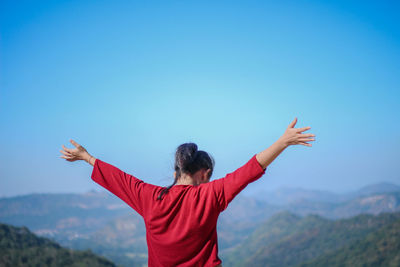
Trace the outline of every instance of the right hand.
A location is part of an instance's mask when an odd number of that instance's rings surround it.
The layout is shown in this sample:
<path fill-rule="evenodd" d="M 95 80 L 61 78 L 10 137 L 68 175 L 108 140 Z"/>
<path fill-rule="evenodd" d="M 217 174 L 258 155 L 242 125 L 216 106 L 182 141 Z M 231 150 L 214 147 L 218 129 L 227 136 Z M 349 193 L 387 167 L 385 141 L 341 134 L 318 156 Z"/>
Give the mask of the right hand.
<path fill-rule="evenodd" d="M 63 144 L 62 146 L 64 150 L 65 151 L 61 150 L 59 151 L 65 156 L 60 156 L 60 157 L 72 162 L 72 161 L 81 160 L 87 160 L 88 156 L 89 158 L 90 156 L 86 149 L 79 144 L 75 142 L 75 141 L 71 139 L 70 142 L 77 148 L 72 149 L 66 148 Z"/>
<path fill-rule="evenodd" d="M 279 138 L 285 145 L 285 146 L 294 145 L 298 145 L 298 144 L 311 147 L 312 145 L 306 142 L 313 141 L 315 141 L 315 139 L 311 137 L 315 137 L 315 135 L 310 133 L 306 134 L 301 133 L 305 131 L 311 129 L 311 127 L 310 126 L 301 128 L 294 128 L 294 127 L 297 122 L 297 116 L 289 125 L 283 135 Z"/>

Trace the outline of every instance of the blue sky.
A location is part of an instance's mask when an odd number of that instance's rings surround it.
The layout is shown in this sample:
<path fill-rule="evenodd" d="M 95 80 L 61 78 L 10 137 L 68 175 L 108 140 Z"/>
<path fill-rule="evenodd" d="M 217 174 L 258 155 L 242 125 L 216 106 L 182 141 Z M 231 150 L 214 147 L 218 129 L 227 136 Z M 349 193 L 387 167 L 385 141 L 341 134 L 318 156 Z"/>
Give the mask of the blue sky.
<path fill-rule="evenodd" d="M 37 192 L 84 192 L 101 188 L 90 179 L 92 167 L 84 162 L 69 162 L 59 157 L 62 144 L 71 147 L 70 138 L 81 144 L 93 155 L 147 182 L 164 186 L 172 182 L 173 158 L 176 147 L 183 142 L 194 142 L 214 157 L 217 162 L 212 180 L 219 178 L 239 167 L 254 155 L 275 142 L 294 118 L 299 118 L 296 128 L 311 126 L 316 138 L 312 147 L 293 146 L 284 151 L 268 168 L 265 175 L 245 189 L 246 194 L 261 189 L 270 190 L 283 186 L 289 186 L 345 192 L 373 183 L 384 181 L 400 184 L 400 156 L 400 36 L 399 5 L 394 2 L 376 1 L 227 1 L 0 1 L 0 114 L 1 132 L 0 197 Z"/>

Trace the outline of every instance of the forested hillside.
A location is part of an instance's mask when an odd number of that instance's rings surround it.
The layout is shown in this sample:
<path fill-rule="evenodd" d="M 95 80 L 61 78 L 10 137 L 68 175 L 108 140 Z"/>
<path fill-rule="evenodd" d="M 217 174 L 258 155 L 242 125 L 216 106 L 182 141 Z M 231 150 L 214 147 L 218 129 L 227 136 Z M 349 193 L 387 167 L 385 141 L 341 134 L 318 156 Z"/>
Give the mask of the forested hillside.
<path fill-rule="evenodd" d="M 378 215 L 359 215 L 349 219 L 333 220 L 326 219 L 316 215 L 310 215 L 303 217 L 286 212 L 282 212 L 273 216 L 266 222 L 260 226 L 241 244 L 231 251 L 224 253 L 223 260 L 227 266 L 267 266 L 271 267 L 288 266 L 400 266 L 399 248 L 400 244 L 400 213 L 386 213 Z M 394 265 L 382 264 L 386 262 Z M 364 265 L 358 263 L 366 263 Z"/>
<path fill-rule="evenodd" d="M 400 266 L 400 220 L 396 218 L 392 224 L 390 221 L 378 230 L 370 233 L 364 237 L 352 243 L 330 253 L 328 253 L 300 266 L 303 267 L 333 266 L 338 267 L 346 266 L 351 267 L 364 266 L 362 267 L 371 266 L 385 266 L 396 267 Z"/>
<path fill-rule="evenodd" d="M 46 266 L 57 267 L 61 266 L 82 267 L 90 267 L 94 266 L 103 267 L 112 267 L 116 266 L 115 264 L 103 257 L 98 256 L 94 254 L 89 250 L 85 251 L 76 251 L 64 248 L 58 244 L 46 238 L 38 237 L 32 233 L 25 227 L 14 227 L 10 225 L 0 224 L 0 266 L 5 267 L 32 266 Z"/>

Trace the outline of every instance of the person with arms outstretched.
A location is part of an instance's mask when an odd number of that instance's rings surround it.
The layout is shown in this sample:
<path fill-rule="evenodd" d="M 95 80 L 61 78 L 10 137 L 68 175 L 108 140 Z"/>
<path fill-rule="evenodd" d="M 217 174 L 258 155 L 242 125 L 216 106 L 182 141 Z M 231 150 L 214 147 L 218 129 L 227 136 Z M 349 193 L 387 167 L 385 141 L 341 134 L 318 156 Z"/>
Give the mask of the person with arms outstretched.
<path fill-rule="evenodd" d="M 222 178 L 210 181 L 215 163 L 214 159 L 205 151 L 199 150 L 195 143 L 186 143 L 179 145 L 175 153 L 174 178 L 173 184 L 167 187 L 163 187 L 147 183 L 130 174 L 126 173 L 114 166 L 90 155 L 84 147 L 72 140 L 69 141 L 76 147 L 74 149 L 66 148 L 63 144 L 62 157 L 68 161 L 84 160 L 94 167 L 91 176 L 92 180 L 117 196 L 143 217 L 146 228 L 146 238 L 148 249 L 148 267 L 190 266 L 207 267 L 221 266 L 222 262 L 218 255 L 217 221 L 220 213 L 226 209 L 231 201 L 250 183 L 260 178 L 265 172 L 267 167 L 283 150 L 292 145 L 302 145 L 311 147 L 310 141 L 315 141 L 315 134 L 303 133 L 312 127 L 294 128 L 298 118 L 295 118 L 289 125 L 282 136 L 268 148 L 252 156 L 249 161 L 239 168 Z"/>

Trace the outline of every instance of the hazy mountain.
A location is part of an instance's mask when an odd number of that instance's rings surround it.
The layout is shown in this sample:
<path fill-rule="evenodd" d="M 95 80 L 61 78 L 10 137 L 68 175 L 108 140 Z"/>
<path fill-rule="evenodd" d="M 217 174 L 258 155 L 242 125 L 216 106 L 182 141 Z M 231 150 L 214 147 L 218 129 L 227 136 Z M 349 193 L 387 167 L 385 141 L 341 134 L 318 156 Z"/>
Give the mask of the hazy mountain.
<path fill-rule="evenodd" d="M 286 212 L 275 215 L 259 227 L 241 244 L 233 250 L 221 255 L 226 266 L 297 266 L 306 262 L 310 265 L 317 266 L 334 266 L 330 263 L 346 263 L 357 262 L 349 259 L 353 257 L 362 257 L 358 253 L 363 251 L 364 262 L 381 262 L 385 261 L 400 264 L 400 259 L 396 250 L 400 244 L 400 239 L 395 239 L 399 234 L 400 228 L 396 228 L 400 222 L 400 213 L 384 213 L 376 216 L 372 215 L 359 215 L 353 218 L 337 220 L 329 220 L 316 215 L 310 215 L 303 217 Z M 391 246 L 387 251 L 373 250 L 377 248 L 384 248 Z M 362 266 L 357 264 L 347 266 Z M 368 244 L 376 241 L 376 244 Z M 332 259 L 338 257 L 336 261 Z M 382 266 L 378 264 L 372 266 Z M 339 264 L 336 266 L 345 266 Z"/>
<path fill-rule="evenodd" d="M 139 266 L 147 262 L 147 247 L 145 237 L 145 226 L 142 218 L 121 200 L 108 192 L 100 193 L 91 192 L 86 194 L 36 194 L 0 199 L 0 222 L 21 226 L 27 226 L 37 234 L 54 239 L 62 245 L 77 249 L 91 249 L 98 254 L 106 256 L 118 264 L 122 264 L 126 266 Z M 220 253 L 226 253 L 234 249 L 249 236 L 258 227 L 273 215 L 286 210 L 298 215 L 317 214 L 324 217 L 335 219 L 350 217 L 362 213 L 378 214 L 384 212 L 393 212 L 400 211 L 400 191 L 392 193 L 389 185 L 365 187 L 354 193 L 355 198 L 350 198 L 345 201 L 326 201 L 327 198 L 319 197 L 321 192 L 308 194 L 303 190 L 298 191 L 292 190 L 293 197 L 289 204 L 281 205 L 272 204 L 263 199 L 249 197 L 239 194 L 230 204 L 227 210 L 221 213 L 217 227 Z M 370 193 L 374 191 L 387 191 L 383 193 Z M 335 194 L 324 192 L 331 197 Z M 303 196 L 302 198 L 293 196 Z"/>
<path fill-rule="evenodd" d="M 89 192 L 85 194 L 33 194 L 22 196 L 4 198 L 0 198 L 0 221 L 6 223 L 18 226 L 26 226 L 33 230 L 36 234 L 44 235 L 49 237 L 53 236 L 64 239 L 72 239 L 82 237 L 103 227 L 113 218 L 129 213 L 130 209 L 126 204 L 112 194 L 104 193 Z"/>
<path fill-rule="evenodd" d="M 334 219 L 345 218 L 351 217 L 362 213 L 373 214 L 378 214 L 384 212 L 395 212 L 400 211 L 400 192 L 395 192 L 391 193 L 379 193 L 365 196 L 361 196 L 342 202 L 337 203 L 319 202 L 313 202 L 304 200 L 295 202 L 289 205 L 281 206 L 281 209 L 290 211 L 300 215 L 315 214 L 321 215 L 321 216 Z"/>
<path fill-rule="evenodd" d="M 391 183 L 383 182 L 381 183 L 370 185 L 365 186 L 353 193 L 348 193 L 351 194 L 349 195 L 354 194 L 358 196 L 362 196 L 379 193 L 399 192 L 400 190 L 400 186 L 398 185 L 393 184 Z"/>
<path fill-rule="evenodd" d="M 262 200 L 274 205 L 280 205 L 280 206 L 293 204 L 299 201 L 320 202 L 330 202 L 334 203 L 342 201 L 339 195 L 328 191 L 316 190 L 312 190 L 300 188 L 288 187 L 282 187 L 278 189 L 273 191 L 268 191 L 263 189 L 252 195 L 257 199 Z"/>
<path fill-rule="evenodd" d="M 103 227 L 83 238 L 78 238 L 70 240 L 61 240 L 61 243 L 69 247 L 77 249 L 90 249 L 101 255 L 103 255 L 117 263 L 124 266 L 146 266 L 148 259 L 148 253 L 146 241 L 146 235 L 145 226 L 142 217 L 135 213 L 131 213 L 120 217 L 114 218 Z"/>
<path fill-rule="evenodd" d="M 243 240 L 261 223 L 280 210 L 278 207 L 256 199 L 238 195 L 230 204 L 226 210 L 222 212 L 218 220 L 217 228 L 219 248 L 220 251 L 231 248 L 239 243 Z"/>
<path fill-rule="evenodd" d="M 400 186 L 391 183 L 383 182 L 375 184 L 368 185 L 356 191 L 347 193 L 339 194 L 321 190 L 312 190 L 300 188 L 284 187 L 278 189 L 273 191 L 268 191 L 263 189 L 258 191 L 258 192 L 252 195 L 259 200 L 264 200 L 271 204 L 283 206 L 290 205 L 294 203 L 306 201 L 307 202 L 319 202 L 338 203 L 348 201 L 355 198 L 376 194 L 385 193 L 396 192 L 400 192 Z"/>
<path fill-rule="evenodd" d="M 108 192 L 91 192 L 84 194 L 34 194 L 0 199 L 0 221 L 18 226 L 27 226 L 36 234 L 54 239 L 62 245 L 75 249 L 90 249 L 97 253 L 113 260 L 118 264 L 122 264 L 126 266 L 141 266 L 147 262 L 147 247 L 144 234 L 145 226 L 142 218 L 120 199 Z"/>
<path fill-rule="evenodd" d="M 7 267 L 30 266 L 52 266 L 56 267 L 61 266 L 74 266 L 79 267 L 106 266 L 111 267 L 115 266 L 112 262 L 103 257 L 98 256 L 89 251 L 76 251 L 64 248 L 58 244 L 46 238 L 38 237 L 32 233 L 25 227 L 20 228 L 4 224 L 0 224 L 0 250 L 1 254 L 0 261 L 0 266 Z"/>

